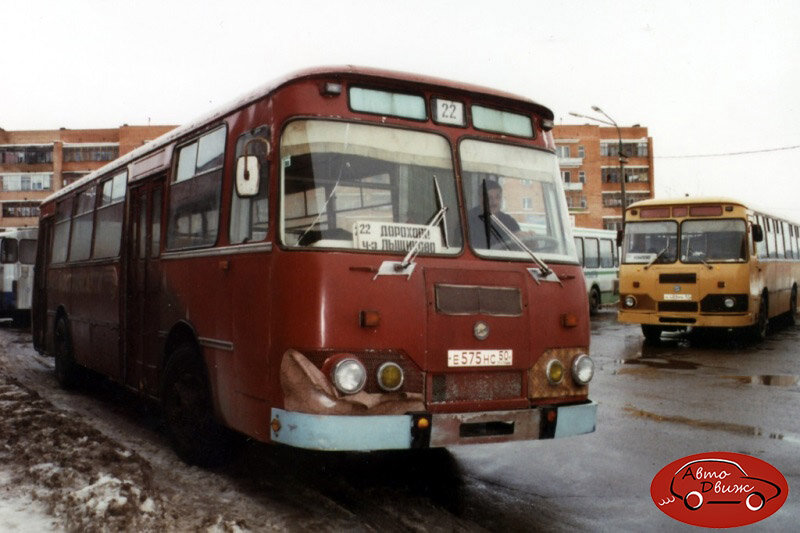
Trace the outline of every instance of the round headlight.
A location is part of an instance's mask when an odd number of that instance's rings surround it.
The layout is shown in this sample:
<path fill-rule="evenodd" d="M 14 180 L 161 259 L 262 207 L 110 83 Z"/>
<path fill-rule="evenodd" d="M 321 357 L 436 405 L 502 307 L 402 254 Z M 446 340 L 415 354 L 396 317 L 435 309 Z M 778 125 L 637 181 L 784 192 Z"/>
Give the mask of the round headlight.
<path fill-rule="evenodd" d="M 546 371 L 548 381 L 551 385 L 555 385 L 560 384 L 563 379 L 564 375 L 564 368 L 561 362 L 557 360 L 553 360 L 548 363 Z"/>
<path fill-rule="evenodd" d="M 341 392 L 345 394 L 354 394 L 362 390 L 366 381 L 366 371 L 362 363 L 356 359 L 352 358 L 346 358 L 338 362 L 335 366 L 332 373 L 332 380 L 336 388 Z"/>
<path fill-rule="evenodd" d="M 725 307 L 729 309 L 732 309 L 735 305 L 735 299 L 731 297 L 726 297 L 723 301 Z"/>
<path fill-rule="evenodd" d="M 574 359 L 572 366 L 572 375 L 575 382 L 582 386 L 588 384 L 592 379 L 594 371 L 594 364 L 592 359 L 586 354 L 581 354 Z"/>
<path fill-rule="evenodd" d="M 377 371 L 377 378 L 380 388 L 388 392 L 396 391 L 402 386 L 404 378 L 403 372 L 400 366 L 392 361 L 381 364 Z"/>
<path fill-rule="evenodd" d="M 624 302 L 625 307 L 630 308 L 636 307 L 635 306 L 637 302 L 637 301 L 635 297 L 631 295 L 629 295 L 625 297 Z"/>

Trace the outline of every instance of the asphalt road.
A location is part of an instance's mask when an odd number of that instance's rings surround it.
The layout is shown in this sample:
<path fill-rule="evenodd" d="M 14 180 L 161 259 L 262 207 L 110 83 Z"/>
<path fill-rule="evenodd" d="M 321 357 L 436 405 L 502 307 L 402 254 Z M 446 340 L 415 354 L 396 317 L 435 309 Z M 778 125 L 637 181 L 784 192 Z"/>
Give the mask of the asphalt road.
<path fill-rule="evenodd" d="M 656 473 L 670 462 L 695 453 L 718 451 L 746 453 L 768 462 L 782 472 L 790 487 L 789 499 L 779 511 L 757 525 L 771 531 L 795 531 L 800 518 L 800 504 L 793 490 L 800 485 L 800 355 L 797 350 L 800 327 L 780 327 L 760 345 L 740 344 L 730 334 L 714 338 L 673 335 L 654 346 L 645 344 L 638 327 L 618 324 L 611 310 L 593 318 L 591 352 L 597 366 L 589 395 L 599 403 L 597 430 L 592 434 L 563 440 L 451 448 L 448 453 L 416 454 L 400 453 L 328 455 L 249 443 L 231 466 L 209 472 L 185 466 L 172 454 L 157 417 L 123 390 L 99 383 L 69 395 L 56 388 L 51 360 L 32 353 L 27 332 L 0 327 L 0 371 L 28 390 L 40 395 L 53 420 L 68 416 L 108 445 L 142 462 L 150 480 L 142 488 L 153 503 L 152 519 L 143 524 L 134 507 L 127 524 L 141 523 L 145 529 L 193 529 L 213 523 L 225 525 L 214 530 L 423 531 L 692 531 L 697 529 L 675 521 L 660 511 L 650 498 L 650 484 Z M 63 516 L 55 521 L 67 529 L 77 524 L 101 526 L 102 520 L 71 515 L 75 483 L 49 493 Z M 81 444 L 86 439 L 78 434 L 66 464 L 81 456 Z M 104 469 L 102 453 L 94 463 L 99 474 Z M 23 464 L 14 470 L 24 476 Z M 33 495 L 46 490 L 32 487 Z"/>

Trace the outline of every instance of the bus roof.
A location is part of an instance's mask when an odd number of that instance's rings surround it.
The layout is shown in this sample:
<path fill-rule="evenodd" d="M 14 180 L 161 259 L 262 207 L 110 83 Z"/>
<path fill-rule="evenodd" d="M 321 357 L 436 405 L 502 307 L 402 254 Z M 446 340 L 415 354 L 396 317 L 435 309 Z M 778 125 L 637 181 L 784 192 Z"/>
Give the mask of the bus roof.
<path fill-rule="evenodd" d="M 749 207 L 741 201 L 727 197 L 722 197 L 710 196 L 708 197 L 682 197 L 659 199 L 650 199 L 638 201 L 633 203 L 628 206 L 627 210 L 643 207 L 669 205 L 675 205 L 722 204 L 727 204 L 738 205 L 744 207 Z"/>
<path fill-rule="evenodd" d="M 47 203 L 78 189 L 98 176 L 110 173 L 147 154 L 163 147 L 206 124 L 213 122 L 268 95 L 283 86 L 293 82 L 309 78 L 330 78 L 332 82 L 345 79 L 363 82 L 387 82 L 417 84 L 424 86 L 428 89 L 445 89 L 449 91 L 484 95 L 494 99 L 511 101 L 532 107 L 532 111 L 552 121 L 554 113 L 548 108 L 528 98 L 481 86 L 466 84 L 429 76 L 364 67 L 346 65 L 337 67 L 317 67 L 296 71 L 266 83 L 230 102 L 214 110 L 172 130 L 96 170 L 45 198 L 41 203 Z"/>

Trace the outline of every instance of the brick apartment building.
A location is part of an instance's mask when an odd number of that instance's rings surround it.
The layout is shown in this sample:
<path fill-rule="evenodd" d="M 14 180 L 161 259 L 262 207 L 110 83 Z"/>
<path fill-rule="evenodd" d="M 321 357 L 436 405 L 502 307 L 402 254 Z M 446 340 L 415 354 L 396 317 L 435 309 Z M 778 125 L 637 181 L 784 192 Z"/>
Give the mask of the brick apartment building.
<path fill-rule="evenodd" d="M 174 126 L 131 126 L 125 125 L 119 128 L 107 129 L 73 130 L 69 129 L 26 131 L 6 131 L 0 128 L 0 229 L 15 227 L 36 226 L 38 222 L 39 202 L 53 192 L 126 153 L 174 128 Z"/>
<path fill-rule="evenodd" d="M 578 227 L 617 229 L 621 227 L 622 205 L 619 160 L 619 138 L 622 137 L 623 154 L 626 158 L 624 168 L 627 203 L 654 197 L 653 146 L 646 127 L 620 127 L 620 136 L 615 128 L 592 125 L 558 125 L 553 130 L 560 167 L 571 218 Z"/>

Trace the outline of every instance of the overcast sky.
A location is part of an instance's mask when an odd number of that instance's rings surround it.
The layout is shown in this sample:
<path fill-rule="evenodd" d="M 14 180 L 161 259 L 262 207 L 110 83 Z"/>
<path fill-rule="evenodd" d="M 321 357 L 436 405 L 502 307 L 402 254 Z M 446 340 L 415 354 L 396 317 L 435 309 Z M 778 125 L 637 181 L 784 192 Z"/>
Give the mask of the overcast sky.
<path fill-rule="evenodd" d="M 0 127 L 10 130 L 115 127 L 125 124 L 182 124 L 276 77 L 309 66 L 351 64 L 422 73 L 501 89 L 531 98 L 553 109 L 558 124 L 583 123 L 568 112 L 592 114 L 591 105 L 600 106 L 621 125 L 642 124 L 654 139 L 656 196 L 727 195 L 750 201 L 800 220 L 800 1 L 680 1 L 520 1 L 486 0 L 323 1 L 283 0 L 237 1 L 13 0 L 3 5 L 2 37 L 4 48 L 0 86 Z M 706 157 L 683 157 L 753 151 L 760 153 Z"/>

